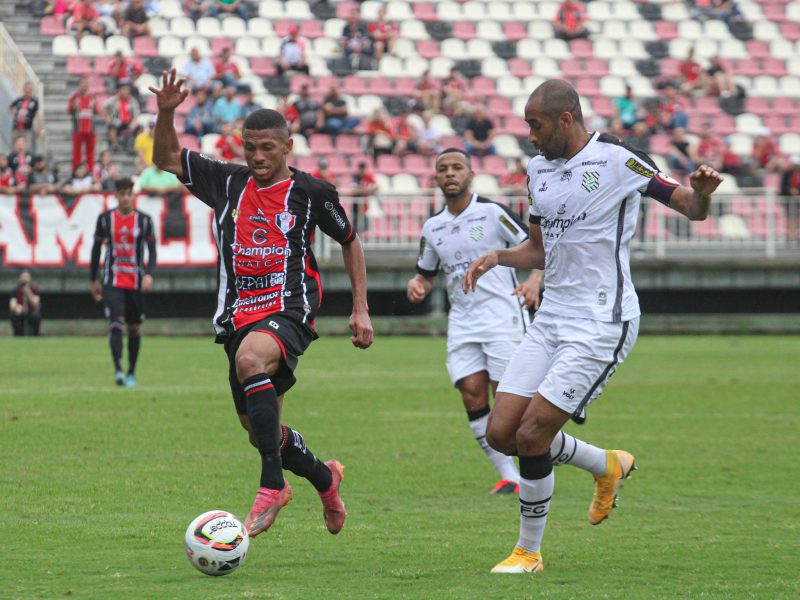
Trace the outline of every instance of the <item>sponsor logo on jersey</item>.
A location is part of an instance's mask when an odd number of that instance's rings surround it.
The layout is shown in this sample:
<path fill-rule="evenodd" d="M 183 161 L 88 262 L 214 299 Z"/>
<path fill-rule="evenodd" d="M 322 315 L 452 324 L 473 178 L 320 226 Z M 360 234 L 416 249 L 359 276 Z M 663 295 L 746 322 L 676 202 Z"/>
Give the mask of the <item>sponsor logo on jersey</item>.
<path fill-rule="evenodd" d="M 420 239 L 419 252 L 419 257 L 420 261 L 423 258 L 427 242 L 426 238 L 422 235 Z"/>
<path fill-rule="evenodd" d="M 277 330 L 280 327 L 278 323 L 272 320 L 271 319 L 268 323 L 269 326 Z"/>
<path fill-rule="evenodd" d="M 440 225 L 440 226 L 432 228 L 431 231 L 433 232 L 437 232 L 442 230 L 447 226 L 443 225 Z"/>
<path fill-rule="evenodd" d="M 557 169 L 553 168 L 548 168 L 546 169 L 539 169 L 537 170 L 537 174 L 542 174 L 551 173 L 555 171 Z"/>
<path fill-rule="evenodd" d="M 334 220 L 343 231 L 346 227 L 346 223 L 343 217 L 339 213 L 333 203 L 327 200 L 324 205 Z"/>
<path fill-rule="evenodd" d="M 233 209 L 231 213 L 231 217 L 235 222 L 238 218 L 239 214 L 239 210 L 237 209 Z"/>
<path fill-rule="evenodd" d="M 584 212 L 579 215 L 568 218 L 557 218 L 553 219 L 542 217 L 540 224 L 543 229 L 548 230 L 547 236 L 557 235 L 557 236 L 561 234 L 574 224 L 576 222 L 585 220 L 588 214 Z M 549 231 L 551 229 L 555 229 L 559 230 L 554 234 Z"/>
<path fill-rule="evenodd" d="M 258 245 L 262 245 L 268 241 L 267 231 L 262 228 L 258 228 L 253 231 L 252 236 L 252 240 L 254 244 Z"/>
<path fill-rule="evenodd" d="M 561 176 L 561 181 L 563 182 L 567 182 L 571 180 L 572 176 L 572 171 L 570 170 L 566 170 Z"/>
<path fill-rule="evenodd" d="M 576 388 L 571 388 L 568 390 L 564 390 L 562 391 L 562 395 L 570 400 L 574 400 L 576 390 L 574 389 Z"/>
<path fill-rule="evenodd" d="M 275 215 L 275 223 L 278 228 L 285 234 L 291 230 L 295 224 L 296 220 L 296 216 L 291 213 L 287 211 L 285 211 Z"/>
<path fill-rule="evenodd" d="M 588 171 L 583 174 L 582 181 L 582 186 L 586 191 L 590 192 L 594 191 L 599 188 L 599 173 L 596 171 Z"/>
<path fill-rule="evenodd" d="M 456 259 L 457 260 L 461 260 L 463 257 L 462 253 L 460 251 L 456 251 L 454 255 Z"/>
<path fill-rule="evenodd" d="M 481 221 L 485 221 L 486 219 L 486 215 L 482 215 L 484 216 L 476 217 L 475 217 L 467 219 L 468 222 Z"/>
<path fill-rule="evenodd" d="M 545 181 L 543 181 L 541 185 L 537 190 L 537 192 L 543 192 L 547 191 L 548 187 L 547 186 L 547 182 Z"/>
<path fill-rule="evenodd" d="M 566 210 L 566 204 L 564 203 L 560 204 L 557 211 L 557 214 L 561 215 L 565 214 Z"/>
<path fill-rule="evenodd" d="M 285 281 L 285 274 L 282 272 L 259 276 L 236 276 L 236 288 L 241 291 L 257 289 L 263 289 L 280 285 L 284 285 Z"/>
<path fill-rule="evenodd" d="M 652 178 L 655 174 L 653 170 L 646 167 L 634 158 L 632 157 L 626 161 L 625 166 L 634 172 L 644 177 L 648 178 Z"/>
<path fill-rule="evenodd" d="M 256 256 L 263 258 L 273 255 L 280 256 L 290 256 L 291 249 L 280 246 L 254 247 L 243 246 L 240 242 L 236 242 L 230 246 L 234 256 L 243 256 L 247 257 Z"/>
<path fill-rule="evenodd" d="M 593 166 L 606 167 L 607 163 L 607 160 L 588 160 L 590 161 L 585 161 L 581 163 L 581 166 Z"/>
<path fill-rule="evenodd" d="M 606 305 L 607 301 L 607 294 L 604 290 L 600 290 L 598 293 L 597 302 L 598 305 L 602 306 Z"/>
<path fill-rule="evenodd" d="M 450 231 L 451 234 L 456 234 L 460 233 L 460 226 L 458 225 L 456 225 L 452 227 Z"/>
<path fill-rule="evenodd" d="M 476 226 L 469 229 L 469 234 L 470 238 L 474 241 L 480 241 L 484 236 L 483 226 Z"/>
<path fill-rule="evenodd" d="M 519 228 L 509 219 L 508 219 L 506 215 L 500 215 L 499 219 L 500 223 L 504 225 L 508 229 L 515 235 L 519 233 Z"/>
<path fill-rule="evenodd" d="M 468 260 L 462 262 L 451 264 L 443 264 L 442 271 L 447 275 L 459 272 L 465 272 L 469 267 L 472 262 Z"/>

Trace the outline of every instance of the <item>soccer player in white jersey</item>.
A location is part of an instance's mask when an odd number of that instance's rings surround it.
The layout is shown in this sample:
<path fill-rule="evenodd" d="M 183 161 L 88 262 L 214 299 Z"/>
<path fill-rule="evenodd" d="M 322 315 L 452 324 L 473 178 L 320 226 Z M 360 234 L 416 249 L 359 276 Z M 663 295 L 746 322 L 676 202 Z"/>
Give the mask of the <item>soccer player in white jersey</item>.
<path fill-rule="evenodd" d="M 423 225 L 416 276 L 408 281 L 407 296 L 411 303 L 421 303 L 432 289 L 436 275 L 440 270 L 444 273 L 451 307 L 448 316 L 447 367 L 453 385 L 460 390 L 472 434 L 499 474 L 500 479 L 490 492 L 494 494 L 509 494 L 519 492 L 519 475 L 513 458 L 491 448 L 486 441 L 486 428 L 489 412 L 489 387 L 493 393 L 510 357 L 529 323 L 528 305 L 538 306 L 541 272 L 533 272 L 526 282 L 519 284 L 513 268 L 498 268 L 481 281 L 474 296 L 462 293 L 461 282 L 464 273 L 473 260 L 491 249 L 515 246 L 527 238 L 527 233 L 516 215 L 509 209 L 471 192 L 471 184 L 474 176 L 469 155 L 457 148 L 447 148 L 436 157 L 436 181 L 444 195 L 446 206 Z"/>
<path fill-rule="evenodd" d="M 573 439 L 560 430 L 572 414 L 598 397 L 618 365 L 624 360 L 637 338 L 640 310 L 630 274 L 629 251 L 642 194 L 650 197 L 695 221 L 707 218 L 712 194 L 723 178 L 705 164 L 691 174 L 689 188 L 660 173 L 650 157 L 627 147 L 615 136 L 585 131 L 578 94 L 566 81 L 548 80 L 535 89 L 525 107 L 525 121 L 530 125 L 529 139 L 540 152 L 529 162 L 530 224 L 528 240 L 513 248 L 489 251 L 471 264 L 463 279 L 463 291 L 474 290 L 480 278 L 498 265 L 515 268 L 545 269 L 546 288 L 537 316 L 509 363 L 499 385 L 487 431 L 487 440 L 494 449 L 520 457 L 520 534 L 512 555 L 491 569 L 496 573 L 538 572 L 543 569 L 540 547 L 554 486 L 553 465 L 567 462 L 593 472 L 597 481 L 588 520 L 595 525 L 607 517 L 613 507 L 617 488 L 633 467 L 633 456 L 623 451 L 607 451 Z M 560 447 L 570 448 L 569 456 Z"/>

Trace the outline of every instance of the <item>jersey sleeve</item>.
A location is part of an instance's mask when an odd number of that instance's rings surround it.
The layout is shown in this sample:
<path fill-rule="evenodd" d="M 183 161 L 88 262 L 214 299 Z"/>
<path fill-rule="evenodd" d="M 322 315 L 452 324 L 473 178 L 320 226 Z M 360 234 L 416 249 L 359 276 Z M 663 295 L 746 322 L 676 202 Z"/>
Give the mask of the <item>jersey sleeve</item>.
<path fill-rule="evenodd" d="M 423 227 L 420 239 L 418 258 L 416 268 L 417 272 L 422 275 L 428 277 L 435 277 L 439 269 L 439 257 L 430 238 L 430 228 L 427 222 Z"/>
<path fill-rule="evenodd" d="M 672 193 L 681 185 L 669 176 L 659 171 L 657 165 L 646 153 L 625 148 L 622 154 L 621 160 L 622 164 L 620 178 L 624 189 L 635 189 L 643 195 L 648 196 L 669 207 Z"/>
<path fill-rule="evenodd" d="M 530 160 L 527 171 L 527 181 L 529 212 L 529 223 L 536 225 L 539 225 L 541 221 L 541 212 L 536 203 L 533 191 L 535 182 L 532 176 L 533 170 L 532 164 L 534 160 Z"/>
<path fill-rule="evenodd" d="M 222 161 L 215 160 L 201 154 L 184 148 L 181 152 L 181 158 L 183 170 L 183 176 L 178 178 L 193 195 L 212 208 L 225 201 L 227 195 L 228 177 L 242 169 L 241 165 L 235 165 Z"/>
<path fill-rule="evenodd" d="M 503 205 L 498 205 L 496 220 L 497 230 L 501 239 L 514 247 L 528 238 L 526 228 L 517 215 L 509 208 Z"/>
<path fill-rule="evenodd" d="M 349 220 L 345 211 L 341 205 L 336 188 L 328 182 L 320 181 L 314 187 L 314 217 L 320 229 L 327 235 L 342 245 L 348 244 L 354 240 L 356 235 L 355 229 Z"/>

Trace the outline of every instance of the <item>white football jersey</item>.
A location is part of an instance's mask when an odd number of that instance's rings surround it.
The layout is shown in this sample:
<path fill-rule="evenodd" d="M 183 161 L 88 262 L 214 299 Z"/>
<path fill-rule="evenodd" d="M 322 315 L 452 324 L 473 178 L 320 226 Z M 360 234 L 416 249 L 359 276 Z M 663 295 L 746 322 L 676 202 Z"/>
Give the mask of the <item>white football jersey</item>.
<path fill-rule="evenodd" d="M 680 184 L 658 171 L 654 162 L 645 154 L 632 149 L 613 136 L 594 132 L 585 146 L 572 158 L 549 161 L 542 156 L 533 157 L 528 166 L 531 223 L 541 226 L 545 255 L 545 291 L 539 311 L 565 317 L 578 317 L 610 322 L 628 321 L 640 315 L 638 300 L 631 277 L 629 246 L 636 227 L 641 196 L 645 194 L 668 205 L 670 194 Z"/>
<path fill-rule="evenodd" d="M 462 342 L 504 340 L 521 335 L 529 322 L 528 312 L 522 309 L 519 298 L 511 293 L 518 284 L 514 269 L 498 266 L 480 278 L 475 292 L 464 294 L 462 290 L 462 279 L 470 264 L 480 256 L 494 249 L 516 246 L 527 238 L 527 233 L 515 214 L 504 206 L 473 194 L 469 204 L 459 215 L 454 215 L 445 208 L 425 222 L 422 231 L 417 269 L 420 274 L 432 277 L 440 270 L 444 273 L 450 305 L 448 328 L 448 342 Z"/>

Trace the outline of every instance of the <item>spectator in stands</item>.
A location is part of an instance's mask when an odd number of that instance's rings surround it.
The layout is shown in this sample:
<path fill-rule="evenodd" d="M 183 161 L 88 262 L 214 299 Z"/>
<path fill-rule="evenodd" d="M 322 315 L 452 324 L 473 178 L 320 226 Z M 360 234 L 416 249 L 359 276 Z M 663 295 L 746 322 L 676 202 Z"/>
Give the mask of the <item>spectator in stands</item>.
<path fill-rule="evenodd" d="M 394 130 L 388 114 L 383 108 L 376 108 L 367 123 L 367 141 L 366 146 L 376 160 L 380 154 L 391 154 L 394 150 Z"/>
<path fill-rule="evenodd" d="M 4 154 L 0 154 L 0 194 L 16 194 L 24 191 L 24 185 L 19 185 L 16 180 L 14 173 L 9 164 L 8 156 Z"/>
<path fill-rule="evenodd" d="M 218 17 L 221 15 L 231 15 L 235 13 L 242 19 L 246 21 L 249 19 L 249 13 L 247 5 L 243 0 L 211 0 L 210 13 L 212 17 Z"/>
<path fill-rule="evenodd" d="M 218 98 L 214 103 L 212 113 L 218 127 L 225 123 L 232 124 L 240 117 L 241 111 L 241 106 L 236 96 L 236 88 L 233 86 L 229 86 L 224 89 L 224 94 Z"/>
<path fill-rule="evenodd" d="M 63 25 L 71 13 L 71 0 L 51 0 L 45 7 L 43 13 L 46 15 L 52 15 Z"/>
<path fill-rule="evenodd" d="M 675 83 L 667 83 L 663 90 L 663 94 L 658 107 L 658 118 L 660 127 L 669 130 L 676 128 L 681 128 L 686 129 L 688 126 L 688 116 L 684 99 L 678 95 L 678 91 Z"/>
<path fill-rule="evenodd" d="M 82 151 L 85 150 L 85 159 L 90 172 L 94 168 L 95 156 L 95 145 L 96 141 L 94 117 L 102 112 L 94 94 L 89 91 L 89 81 L 85 77 L 80 80 L 78 89 L 69 96 L 67 106 L 67 112 L 72 118 L 72 165 L 73 171 L 82 161 Z"/>
<path fill-rule="evenodd" d="M 422 116 L 422 126 L 418 128 L 417 152 L 424 156 L 430 156 L 437 155 L 443 149 L 441 144 L 442 134 L 436 126 L 432 123 L 433 111 L 425 111 Z"/>
<path fill-rule="evenodd" d="M 221 51 L 219 58 L 213 61 L 215 72 L 213 77 L 215 81 L 215 86 L 223 88 L 230 86 L 234 86 L 237 91 L 243 91 L 249 90 L 249 86 L 240 82 L 241 74 L 239 67 L 232 59 L 232 52 L 230 46 L 224 46 Z"/>
<path fill-rule="evenodd" d="M 287 111 L 293 133 L 299 133 L 307 137 L 312 133 L 320 131 L 324 128 L 324 115 L 321 104 L 311 96 L 308 84 L 303 83 L 301 86 L 298 97 Z"/>
<path fill-rule="evenodd" d="M 357 169 L 352 178 L 352 187 L 350 191 L 350 196 L 367 198 L 375 195 L 378 191 L 378 184 L 376 179 L 372 173 L 368 170 L 368 164 L 364 161 L 360 161 L 357 165 Z"/>
<path fill-rule="evenodd" d="M 126 146 L 130 144 L 137 118 L 140 112 L 139 104 L 131 95 L 131 86 L 121 86 L 115 95 L 109 98 L 103 106 L 103 110 L 108 125 L 107 129 L 108 141 L 112 150 L 118 150 L 121 144 Z"/>
<path fill-rule="evenodd" d="M 374 52 L 374 56 L 377 63 L 379 64 L 384 54 L 393 54 L 395 45 L 399 34 L 399 30 L 396 24 L 386 20 L 386 10 L 385 5 L 381 4 L 379 8 L 376 21 L 368 25 L 368 32 Z"/>
<path fill-rule="evenodd" d="M 698 161 L 695 150 L 691 145 L 685 134 L 685 129 L 681 127 L 675 127 L 672 131 L 667 158 L 668 164 L 673 171 L 678 171 L 682 176 L 695 171 Z"/>
<path fill-rule="evenodd" d="M 120 176 L 118 167 L 113 161 L 113 156 L 110 151 L 104 150 L 100 155 L 99 159 L 95 165 L 92 174 L 94 182 L 100 185 L 101 190 L 105 192 L 112 192 L 116 190 L 115 183 Z"/>
<path fill-rule="evenodd" d="M 702 125 L 697 146 L 696 153 L 699 163 L 704 163 L 710 166 L 717 171 L 723 171 L 723 160 L 724 146 L 723 142 L 715 133 L 711 122 L 707 121 Z"/>
<path fill-rule="evenodd" d="M 394 134 L 394 154 L 401 157 L 405 156 L 410 153 L 417 153 L 418 132 L 416 126 L 408 120 L 409 112 L 402 112 L 394 121 L 392 126 Z"/>
<path fill-rule="evenodd" d="M 309 74 L 309 67 L 306 61 L 307 45 L 306 41 L 299 36 L 299 29 L 295 24 L 289 28 L 289 34 L 282 39 L 278 56 L 275 62 L 276 71 L 279 76 L 291 71 Z"/>
<path fill-rule="evenodd" d="M 631 86 L 625 85 L 625 95 L 613 99 L 614 117 L 620 120 L 625 130 L 630 130 L 639 119 L 638 114 L 638 107 L 636 102 L 633 97 L 633 92 Z"/>
<path fill-rule="evenodd" d="M 23 85 L 23 90 L 22 95 L 18 97 L 10 103 L 8 110 L 12 117 L 12 129 L 11 136 L 17 136 L 21 135 L 26 138 L 27 146 L 32 152 L 36 152 L 36 146 L 37 138 L 41 136 L 44 132 L 41 116 L 39 109 L 39 99 L 33 95 L 33 85 L 30 81 L 26 81 Z"/>
<path fill-rule="evenodd" d="M 559 6 L 553 21 L 553 25 L 556 37 L 567 41 L 580 38 L 585 38 L 589 37 L 589 32 L 586 26 L 586 22 L 587 18 L 585 9 L 581 3 L 573 0 L 564 0 Z"/>
<path fill-rule="evenodd" d="M 694 54 L 694 48 L 690 47 L 688 51 L 686 59 L 679 64 L 678 69 L 678 84 L 682 92 L 687 96 L 691 97 L 696 92 L 704 89 L 705 84 L 704 79 L 704 72 L 700 64 L 695 61 Z"/>
<path fill-rule="evenodd" d="M 263 108 L 262 105 L 254 100 L 254 95 L 251 89 L 247 89 L 243 94 L 243 100 L 241 104 L 240 117 L 243 121 L 250 114 L 256 110 Z"/>
<path fill-rule="evenodd" d="M 35 156 L 33 160 L 32 167 L 27 179 L 27 192 L 34 194 L 53 194 L 58 192 L 62 188 L 49 168 L 44 158 L 40 156 Z"/>
<path fill-rule="evenodd" d="M 201 57 L 199 50 L 196 47 L 191 49 L 189 60 L 185 63 L 181 72 L 181 76 L 187 80 L 187 86 L 195 93 L 199 90 L 209 91 L 211 85 L 215 74 L 215 70 L 211 61 L 205 57 Z"/>
<path fill-rule="evenodd" d="M 527 168 L 522 159 L 519 157 L 515 158 L 513 169 L 500 178 L 500 184 L 506 194 L 513 195 L 528 195 L 527 180 L 528 182 Z"/>
<path fill-rule="evenodd" d="M 214 158 L 230 162 L 244 163 L 244 154 L 243 141 L 240 135 L 235 132 L 233 123 L 224 123 L 221 125 L 220 136 L 215 144 Z"/>
<path fill-rule="evenodd" d="M 494 125 L 487 115 L 483 107 L 478 106 L 470 119 L 464 133 L 465 145 L 465 149 L 470 156 L 477 156 L 481 157 L 495 154 L 495 148 L 493 141 L 496 134 Z"/>
<path fill-rule="evenodd" d="M 144 67 L 140 61 L 134 58 L 124 56 L 121 50 L 117 50 L 111 63 L 110 63 L 106 74 L 111 77 L 114 83 L 114 90 L 123 85 L 129 85 L 133 87 L 136 81 L 144 71 Z"/>
<path fill-rule="evenodd" d="M 372 59 L 374 50 L 368 32 L 368 27 L 361 19 L 359 8 L 354 8 L 350 11 L 348 19 L 343 28 L 341 39 L 341 45 L 345 56 L 349 64 L 353 70 L 368 69 L 372 68 Z"/>
<path fill-rule="evenodd" d="M 80 194 L 91 192 L 97 192 L 101 191 L 101 185 L 93 180 L 92 174 L 88 169 L 86 163 L 81 162 L 73 169 L 71 178 L 61 187 L 61 192 L 68 195 L 76 196 Z"/>
<path fill-rule="evenodd" d="M 735 84 L 731 75 L 728 71 L 719 55 L 715 55 L 710 60 L 710 65 L 706 72 L 705 84 L 707 94 L 715 96 L 728 97 L 732 96 L 736 91 Z"/>
<path fill-rule="evenodd" d="M 468 84 L 466 78 L 463 77 L 457 67 L 452 67 L 447 78 L 443 81 L 441 96 L 441 108 L 445 115 L 452 116 L 458 116 L 464 114 L 465 110 L 465 101 L 467 97 Z"/>
<path fill-rule="evenodd" d="M 72 15 L 70 25 L 71 29 L 75 32 L 76 42 L 79 48 L 84 32 L 88 31 L 93 34 L 98 36 L 103 37 L 105 33 L 105 29 L 100 18 L 99 12 L 94 4 L 93 0 L 77 0 L 72 7 Z"/>
<path fill-rule="evenodd" d="M 141 192 L 152 195 L 161 196 L 182 190 L 182 185 L 174 174 L 161 170 L 157 166 L 153 165 L 143 171 L 139 177 L 138 182 Z"/>
<path fill-rule="evenodd" d="M 184 13 L 196 23 L 199 19 L 209 13 L 212 0 L 185 0 L 183 3 Z"/>
<path fill-rule="evenodd" d="M 187 115 L 185 123 L 185 133 L 197 136 L 199 138 L 209 133 L 215 133 L 217 129 L 213 113 L 213 109 L 214 103 L 208 98 L 208 94 L 206 90 L 201 88 L 195 94 L 195 105 L 192 107 Z"/>
<path fill-rule="evenodd" d="M 9 166 L 13 173 L 15 181 L 20 185 L 26 186 L 28 175 L 32 167 L 34 155 L 28 151 L 26 138 L 23 136 L 18 136 L 14 139 L 12 152 L 8 157 Z"/>
<path fill-rule="evenodd" d="M 790 159 L 787 167 L 781 175 L 780 192 L 786 213 L 787 217 L 787 238 L 790 240 L 798 240 L 800 232 L 800 155 L 793 155 Z"/>
<path fill-rule="evenodd" d="M 781 172 L 784 167 L 784 162 L 777 145 L 772 137 L 770 129 L 766 127 L 760 127 L 753 142 L 752 155 L 755 166 L 760 169 L 770 172 Z"/>
<path fill-rule="evenodd" d="M 126 7 L 120 0 L 96 0 L 95 5 L 106 30 L 115 31 L 118 23 L 122 21 L 123 12 Z"/>
<path fill-rule="evenodd" d="M 14 336 L 39 336 L 41 316 L 41 299 L 38 286 L 33 282 L 30 271 L 25 270 L 20 273 L 19 278 L 9 302 L 9 312 Z"/>
<path fill-rule="evenodd" d="M 336 177 L 329 168 L 329 163 L 328 159 L 324 157 L 320 157 L 318 161 L 318 167 L 310 176 L 327 181 L 336 187 Z"/>
<path fill-rule="evenodd" d="M 432 111 L 437 114 L 440 111 L 442 92 L 436 81 L 431 78 L 430 74 L 430 70 L 426 69 L 420 77 L 414 92 L 414 110 L 419 111 Z"/>
<path fill-rule="evenodd" d="M 359 123 L 359 119 L 353 116 L 349 116 L 347 104 L 344 98 L 340 94 L 337 84 L 332 84 L 329 89 L 329 94 L 324 98 L 322 109 L 324 117 L 324 131 L 334 136 L 343 133 L 350 133 Z"/>
<path fill-rule="evenodd" d="M 647 126 L 644 122 L 640 121 L 633 126 L 625 140 L 628 145 L 637 150 L 648 153 L 650 152 L 650 132 Z"/>
<path fill-rule="evenodd" d="M 156 118 L 155 116 L 151 116 L 148 121 L 147 128 L 142 129 L 136 136 L 134 140 L 134 150 L 136 154 L 136 169 L 138 174 L 153 164 L 154 133 Z"/>
<path fill-rule="evenodd" d="M 744 164 L 741 157 L 732 151 L 732 141 L 730 136 L 726 136 L 723 140 L 722 165 L 721 172 L 728 173 L 737 176 L 744 174 L 748 171 L 752 171 L 746 174 L 756 175 L 750 166 Z"/>
<path fill-rule="evenodd" d="M 149 19 L 147 12 L 142 0 L 131 0 L 128 8 L 124 11 L 121 26 L 122 35 L 131 40 L 136 37 L 141 36 L 148 36 L 150 32 L 148 23 Z"/>
<path fill-rule="evenodd" d="M 736 3 L 732 0 L 690 0 L 690 4 L 692 8 L 691 12 L 695 18 L 706 19 L 719 19 L 724 21 L 729 25 L 744 21 L 743 17 Z"/>

